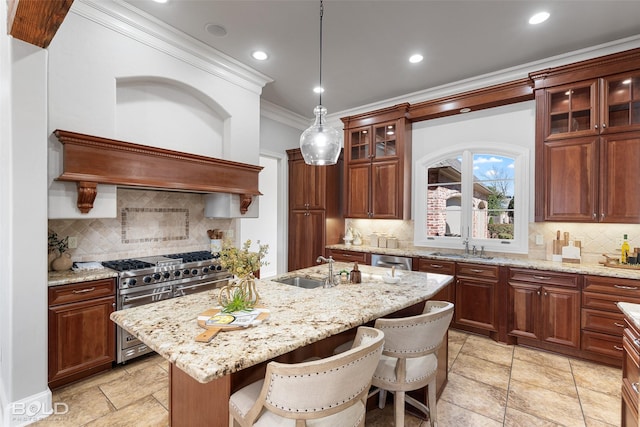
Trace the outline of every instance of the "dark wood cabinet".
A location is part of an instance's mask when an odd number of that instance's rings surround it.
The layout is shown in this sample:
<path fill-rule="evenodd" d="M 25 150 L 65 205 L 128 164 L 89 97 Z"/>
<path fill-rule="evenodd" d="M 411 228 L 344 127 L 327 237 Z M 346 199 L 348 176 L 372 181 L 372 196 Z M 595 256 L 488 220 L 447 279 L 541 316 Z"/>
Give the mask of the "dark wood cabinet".
<path fill-rule="evenodd" d="M 622 386 L 621 395 L 622 399 L 621 412 L 621 427 L 634 427 L 638 426 L 638 399 L 640 379 L 640 333 L 634 325 L 632 321 L 625 320 L 625 326 L 623 340 L 622 379 Z"/>
<path fill-rule="evenodd" d="M 336 165 L 328 166 L 312 166 L 305 163 L 299 149 L 287 150 L 289 170 L 289 217 L 288 240 L 288 270 L 291 271 L 316 265 L 316 260 L 319 255 L 325 255 L 325 245 L 339 243 L 344 231 L 344 221 L 342 217 L 341 200 L 342 195 L 341 188 L 342 159 Z"/>
<path fill-rule="evenodd" d="M 510 268 L 508 283 L 508 311 L 507 316 L 508 332 L 510 336 L 520 337 L 555 345 L 567 346 L 573 348 L 580 348 L 580 298 L 579 279 L 578 275 L 553 272 Z"/>
<path fill-rule="evenodd" d="M 470 331 L 497 333 L 499 318 L 499 266 L 458 262 L 456 266 L 455 313 L 453 318 L 457 327 L 468 327 Z"/>
<path fill-rule="evenodd" d="M 552 86 L 553 81 L 566 81 L 569 75 L 564 67 L 543 73 L 533 78 L 536 88 L 537 123 L 536 140 L 536 187 L 543 190 L 536 198 L 536 221 L 600 222 L 613 223 L 636 223 L 640 221 L 640 200 L 636 196 L 640 178 L 634 172 L 640 168 L 640 59 L 635 57 L 620 65 L 618 71 L 628 69 L 625 73 L 606 75 L 612 70 L 605 60 L 596 64 L 586 61 L 584 67 L 593 78 Z"/>
<path fill-rule="evenodd" d="M 49 307 L 48 312 L 48 382 L 51 389 L 110 368 L 115 360 L 115 325 L 108 316 L 115 310 L 115 279 L 102 279 L 94 281 L 51 287 L 48 290 Z"/>
<path fill-rule="evenodd" d="M 582 311 L 581 315 L 582 341 L 582 350 L 594 354 L 597 359 L 606 363 L 619 366 L 622 362 L 623 354 L 623 344 L 624 316 L 616 306 L 616 302 L 621 301 L 636 303 L 640 303 L 640 281 L 636 280 L 587 275 L 584 279 L 584 286 L 582 294 Z"/>
<path fill-rule="evenodd" d="M 456 271 L 455 262 L 451 261 L 445 261 L 423 258 L 414 259 L 413 261 L 414 269 L 417 265 L 417 271 L 423 272 L 440 274 L 454 276 L 454 279 L 451 285 L 447 286 L 438 293 L 433 299 L 436 300 L 445 300 L 455 304 L 455 277 Z"/>
<path fill-rule="evenodd" d="M 342 118 L 345 131 L 344 194 L 345 216 L 355 218 L 398 219 L 408 219 L 410 215 L 411 151 L 411 124 L 407 118 L 409 105 L 405 103 L 361 115 Z"/>
<path fill-rule="evenodd" d="M 335 261 L 341 262 L 356 263 L 363 265 L 371 265 L 371 254 L 366 252 L 355 251 L 351 251 L 339 249 L 328 249 L 327 255 L 332 257 Z"/>

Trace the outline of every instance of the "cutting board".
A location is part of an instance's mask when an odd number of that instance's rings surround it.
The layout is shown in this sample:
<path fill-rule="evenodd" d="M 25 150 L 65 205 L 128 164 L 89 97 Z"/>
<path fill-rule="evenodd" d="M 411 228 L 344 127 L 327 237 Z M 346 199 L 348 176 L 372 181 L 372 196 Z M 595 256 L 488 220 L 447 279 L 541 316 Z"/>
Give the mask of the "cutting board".
<path fill-rule="evenodd" d="M 197 318 L 197 325 L 206 330 L 194 338 L 198 342 L 210 342 L 220 331 L 230 331 L 242 329 L 264 322 L 270 317 L 270 311 L 264 308 L 255 308 L 253 311 L 258 313 L 249 323 L 237 322 L 244 316 L 250 316 L 250 313 L 221 313 L 221 308 L 212 308 L 199 314 Z"/>

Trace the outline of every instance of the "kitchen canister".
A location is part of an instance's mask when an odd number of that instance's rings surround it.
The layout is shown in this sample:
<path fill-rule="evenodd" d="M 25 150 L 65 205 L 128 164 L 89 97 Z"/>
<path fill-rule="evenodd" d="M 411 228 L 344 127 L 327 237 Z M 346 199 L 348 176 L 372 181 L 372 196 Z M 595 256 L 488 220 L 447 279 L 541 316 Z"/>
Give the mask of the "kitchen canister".
<path fill-rule="evenodd" d="M 369 236 L 369 245 L 375 247 L 379 246 L 378 245 L 378 240 L 379 236 L 375 233 L 374 233 Z"/>
<path fill-rule="evenodd" d="M 395 249 L 398 248 L 398 240 L 396 237 L 390 236 L 387 238 L 387 242 L 386 247 L 389 248 Z"/>
<path fill-rule="evenodd" d="M 378 245 L 376 245 L 380 248 L 386 248 L 387 246 L 387 237 L 384 235 L 380 235 L 378 238 Z"/>

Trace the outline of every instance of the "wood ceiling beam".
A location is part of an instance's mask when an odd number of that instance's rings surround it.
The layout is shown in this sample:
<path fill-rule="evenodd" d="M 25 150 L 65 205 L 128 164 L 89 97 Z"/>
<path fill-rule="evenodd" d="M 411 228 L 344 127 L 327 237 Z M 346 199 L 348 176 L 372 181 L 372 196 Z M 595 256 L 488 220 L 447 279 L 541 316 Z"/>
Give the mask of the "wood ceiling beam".
<path fill-rule="evenodd" d="M 40 47 L 45 49 L 49 45 L 68 12 L 74 0 L 8 0 L 8 19 L 7 26 L 9 34 L 15 38 Z"/>

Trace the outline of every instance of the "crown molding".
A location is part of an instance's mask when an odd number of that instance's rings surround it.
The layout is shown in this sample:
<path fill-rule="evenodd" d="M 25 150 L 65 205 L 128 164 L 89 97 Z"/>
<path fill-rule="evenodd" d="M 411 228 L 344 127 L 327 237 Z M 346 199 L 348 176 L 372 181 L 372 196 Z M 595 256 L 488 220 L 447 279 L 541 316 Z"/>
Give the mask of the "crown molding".
<path fill-rule="evenodd" d="M 71 7 L 71 12 L 177 59 L 203 71 L 260 95 L 264 86 L 274 80 L 271 78 L 217 50 L 195 39 L 136 8 L 120 0 L 107 2 L 99 0 L 76 0 Z"/>
<path fill-rule="evenodd" d="M 313 120 L 293 112 L 261 98 L 260 109 L 260 115 L 267 118 L 302 131 L 309 127 L 309 126 Z"/>

